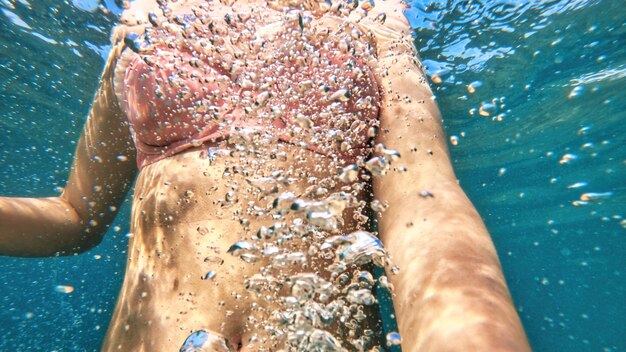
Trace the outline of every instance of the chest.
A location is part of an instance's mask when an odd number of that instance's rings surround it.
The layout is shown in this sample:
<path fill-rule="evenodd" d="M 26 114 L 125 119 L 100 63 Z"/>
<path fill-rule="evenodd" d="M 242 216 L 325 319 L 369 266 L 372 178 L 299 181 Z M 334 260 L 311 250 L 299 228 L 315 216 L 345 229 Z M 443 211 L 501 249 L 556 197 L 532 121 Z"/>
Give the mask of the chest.
<path fill-rule="evenodd" d="M 208 125 L 230 125 L 235 120 L 245 119 L 251 123 L 284 128 L 294 125 L 307 128 L 335 125 L 340 129 L 348 130 L 358 121 L 373 117 L 377 114 L 378 91 L 371 70 L 367 64 L 371 57 L 369 43 L 348 28 L 331 30 L 310 12 L 301 10 L 277 11 L 265 8 L 261 11 L 251 7 L 234 8 L 221 5 L 213 7 L 207 5 L 164 18 L 154 19 L 143 35 L 135 38 L 138 49 L 125 71 L 124 78 L 125 109 L 135 132 L 152 144 L 165 144 L 199 132 Z"/>

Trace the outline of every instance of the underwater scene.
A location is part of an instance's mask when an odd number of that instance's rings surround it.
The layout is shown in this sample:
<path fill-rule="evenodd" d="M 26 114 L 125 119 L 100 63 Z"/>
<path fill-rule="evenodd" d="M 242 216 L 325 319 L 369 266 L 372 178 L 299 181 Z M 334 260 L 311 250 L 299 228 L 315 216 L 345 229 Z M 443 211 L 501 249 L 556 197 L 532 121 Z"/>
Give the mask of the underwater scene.
<path fill-rule="evenodd" d="M 459 182 L 479 212 L 494 241 L 514 302 L 533 351 L 626 351 L 626 272 L 626 147 L 626 11 L 622 0 L 580 1 L 418 1 L 409 1 L 405 14 L 413 31 L 414 43 L 443 117 L 450 154 Z M 0 195 L 14 197 L 58 197 L 68 178 L 75 149 L 111 47 L 110 33 L 122 14 L 121 0 L 0 0 L 0 105 Z M 129 253 L 132 189 L 101 244 L 81 255 L 47 258 L 22 258 L 0 257 L 0 351 L 98 351 L 102 345 L 124 278 Z M 369 287 L 387 284 L 381 269 L 397 270 L 378 246 L 378 240 L 366 231 L 355 231 L 348 236 L 324 237 L 319 246 L 321 251 L 334 247 L 343 260 L 357 262 L 372 261 L 376 278 L 365 270 L 345 280 L 357 280 L 357 289 L 347 291 L 347 301 L 360 306 L 380 302 L 388 350 L 401 351 L 400 340 L 394 324 L 388 294 L 370 295 Z M 331 203 L 298 201 L 285 191 L 276 200 L 289 205 L 273 219 L 291 212 L 308 211 L 306 221 L 332 233 L 339 225 L 311 217 L 332 212 L 337 203 L 342 211 L 354 201 L 340 193 Z M 241 240 L 229 249 L 244 260 L 255 261 L 257 248 Z M 277 267 L 302 260 L 301 256 L 272 254 Z M 247 180 L 258 193 L 268 193 L 265 179 Z M 267 290 L 268 282 L 247 281 L 248 290 Z M 393 152 L 378 148 L 376 152 L 391 157 L 376 160 L 383 164 L 392 160 Z M 316 277 L 282 278 L 302 283 L 322 280 Z M 352 182 L 356 174 L 348 167 L 340 177 Z M 339 102 L 349 95 L 340 89 L 334 94 Z M 364 168 L 376 175 L 376 164 L 364 164 Z M 342 279 L 343 268 L 337 267 L 335 279 Z M 348 243 L 367 243 L 365 250 Z M 210 280 L 217 274 L 209 271 L 203 279 Z M 364 316 L 363 309 L 354 306 L 354 313 Z M 261 234 L 269 239 L 274 226 Z M 270 244 L 262 252 L 279 251 Z"/>

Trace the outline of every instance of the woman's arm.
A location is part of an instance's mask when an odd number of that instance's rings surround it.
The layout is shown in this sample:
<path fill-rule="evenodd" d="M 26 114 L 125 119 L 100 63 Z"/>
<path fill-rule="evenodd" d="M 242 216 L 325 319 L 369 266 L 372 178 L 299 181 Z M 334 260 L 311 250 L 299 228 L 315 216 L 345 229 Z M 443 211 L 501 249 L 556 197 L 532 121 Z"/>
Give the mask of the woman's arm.
<path fill-rule="evenodd" d="M 379 71 L 383 102 L 380 133 L 377 141 L 401 152 L 401 157 L 393 166 L 405 166 L 407 171 L 392 171 L 374 181 L 374 196 L 389 206 L 378 222 L 382 241 L 392 257 L 392 262 L 400 267 L 399 273 L 390 277 L 396 289 L 393 300 L 403 344 L 403 351 L 526 351 L 531 350 L 509 293 L 493 243 L 479 215 L 458 184 L 450 162 L 440 115 L 412 46 L 409 26 L 403 15 L 401 2 L 389 0 L 383 3 L 396 8 L 378 9 L 386 12 L 388 21 L 382 30 L 375 30 L 379 44 Z"/>
<path fill-rule="evenodd" d="M 116 213 L 136 174 L 135 152 L 128 127 L 116 101 L 112 85 L 112 76 L 114 67 L 120 48 L 116 46 L 112 51 L 106 66 L 87 121 L 77 147 L 70 176 L 63 193 L 59 197 L 41 198 L 18 198 L 0 197 L 0 255 L 35 257 L 72 254 L 86 251 L 99 243 Z"/>

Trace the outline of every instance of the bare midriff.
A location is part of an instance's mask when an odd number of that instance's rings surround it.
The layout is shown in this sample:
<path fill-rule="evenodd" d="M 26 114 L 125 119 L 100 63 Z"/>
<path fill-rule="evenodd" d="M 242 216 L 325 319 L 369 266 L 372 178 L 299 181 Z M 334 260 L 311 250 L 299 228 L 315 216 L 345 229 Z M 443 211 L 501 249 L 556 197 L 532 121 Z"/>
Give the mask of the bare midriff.
<path fill-rule="evenodd" d="M 226 252 L 231 245 L 247 235 L 238 219 L 233 218 L 232 208 L 253 200 L 264 207 L 269 200 L 256 200 L 247 196 L 245 176 L 234 173 L 227 177 L 224 172 L 234 165 L 241 165 L 241 157 L 222 155 L 218 149 L 213 156 L 208 156 L 206 148 L 194 148 L 144 167 L 140 173 L 135 188 L 131 219 L 131 234 L 126 275 L 104 346 L 102 351 L 167 351 L 178 350 L 185 339 L 191 332 L 203 329 L 225 336 L 234 349 L 242 341 L 248 341 L 252 334 L 263 335 L 263 322 L 248 321 L 251 307 L 270 304 L 246 290 L 244 280 L 258 272 L 264 262 L 248 263 Z M 283 170 L 293 168 L 323 178 L 335 173 L 331 159 L 318 153 L 281 142 L 279 148 L 286 153 L 286 158 L 262 167 L 266 170 Z M 297 182 L 284 189 L 301 195 L 309 185 L 305 182 Z M 311 267 L 290 269 L 305 272 L 318 272 L 326 276 L 323 262 Z M 224 200 L 235 185 L 241 186 L 237 193 L 238 198 L 231 206 Z M 249 228 L 254 231 L 269 221 L 250 218 Z M 350 214 L 346 214 L 346 232 L 352 227 Z M 213 278 L 206 278 L 209 271 L 216 272 Z M 251 351 L 260 348 L 257 344 Z"/>

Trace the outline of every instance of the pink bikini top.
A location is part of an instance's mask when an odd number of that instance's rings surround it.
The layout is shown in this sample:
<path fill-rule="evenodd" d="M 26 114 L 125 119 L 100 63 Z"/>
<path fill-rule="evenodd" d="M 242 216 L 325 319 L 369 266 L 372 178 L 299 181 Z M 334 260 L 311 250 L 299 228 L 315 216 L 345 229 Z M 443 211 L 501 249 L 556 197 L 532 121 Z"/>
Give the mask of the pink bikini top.
<path fill-rule="evenodd" d="M 366 153 L 371 137 L 367 131 L 377 124 L 379 97 L 378 89 L 370 68 L 352 59 L 349 52 L 342 54 L 316 47 L 316 64 L 307 63 L 298 58 L 276 53 L 276 58 L 248 61 L 246 67 L 237 67 L 237 61 L 227 56 L 198 59 L 191 50 L 155 45 L 149 53 L 137 53 L 126 47 L 116 63 L 114 82 L 117 98 L 128 119 L 137 151 L 137 164 L 140 168 L 193 147 L 214 143 L 227 137 L 241 128 L 253 129 L 268 132 L 285 142 L 294 142 L 291 127 L 311 128 L 314 136 L 305 143 L 298 143 L 322 154 L 340 155 L 346 162 Z"/>

